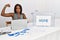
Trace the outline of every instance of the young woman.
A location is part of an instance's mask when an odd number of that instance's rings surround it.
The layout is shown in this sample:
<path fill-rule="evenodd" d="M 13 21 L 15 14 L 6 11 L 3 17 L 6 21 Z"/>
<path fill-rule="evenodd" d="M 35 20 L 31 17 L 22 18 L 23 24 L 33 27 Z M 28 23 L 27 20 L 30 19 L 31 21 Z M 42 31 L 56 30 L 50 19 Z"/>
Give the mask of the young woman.
<path fill-rule="evenodd" d="M 14 8 L 14 13 L 5 13 L 5 9 L 8 7 L 10 7 L 9 3 L 8 5 L 7 3 L 2 10 L 1 15 L 5 17 L 12 17 L 13 20 L 20 19 L 26 19 L 26 17 L 24 13 L 22 13 L 22 6 L 20 4 L 16 4 Z"/>
<path fill-rule="evenodd" d="M 1 15 L 5 17 L 12 17 L 13 20 L 22 19 L 26 19 L 26 17 L 24 13 L 22 13 L 22 6 L 20 4 L 16 4 L 14 8 L 14 13 L 5 13 L 5 9 L 8 7 L 10 7 L 10 4 L 6 4 L 2 10 Z M 11 22 L 7 22 L 7 24 L 11 24 Z"/>

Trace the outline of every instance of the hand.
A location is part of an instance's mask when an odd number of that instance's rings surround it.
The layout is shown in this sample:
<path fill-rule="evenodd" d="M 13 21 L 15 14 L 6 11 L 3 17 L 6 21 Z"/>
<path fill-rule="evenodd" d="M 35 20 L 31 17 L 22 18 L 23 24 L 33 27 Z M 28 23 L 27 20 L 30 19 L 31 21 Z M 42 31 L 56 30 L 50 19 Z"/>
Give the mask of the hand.
<path fill-rule="evenodd" d="M 5 7 L 10 7 L 10 4 L 6 4 Z"/>

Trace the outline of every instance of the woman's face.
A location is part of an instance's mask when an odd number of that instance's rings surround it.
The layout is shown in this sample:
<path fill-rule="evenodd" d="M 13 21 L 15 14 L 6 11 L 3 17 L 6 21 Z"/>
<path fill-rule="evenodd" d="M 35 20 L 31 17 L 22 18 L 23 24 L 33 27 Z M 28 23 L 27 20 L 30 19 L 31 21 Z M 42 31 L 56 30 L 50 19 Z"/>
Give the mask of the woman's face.
<path fill-rule="evenodd" d="M 21 12 L 19 11 L 21 11 L 19 6 L 16 6 L 16 12 L 19 13 Z"/>

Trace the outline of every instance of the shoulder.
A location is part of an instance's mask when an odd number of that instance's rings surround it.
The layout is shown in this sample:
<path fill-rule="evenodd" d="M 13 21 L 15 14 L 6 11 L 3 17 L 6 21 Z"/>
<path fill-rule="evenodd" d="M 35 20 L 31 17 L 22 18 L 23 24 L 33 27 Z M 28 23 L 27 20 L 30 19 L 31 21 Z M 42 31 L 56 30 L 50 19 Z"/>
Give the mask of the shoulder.
<path fill-rule="evenodd" d="M 24 13 L 23 14 L 23 18 L 26 19 L 27 19 Z"/>
<path fill-rule="evenodd" d="M 25 15 L 23 12 L 22 15 Z"/>

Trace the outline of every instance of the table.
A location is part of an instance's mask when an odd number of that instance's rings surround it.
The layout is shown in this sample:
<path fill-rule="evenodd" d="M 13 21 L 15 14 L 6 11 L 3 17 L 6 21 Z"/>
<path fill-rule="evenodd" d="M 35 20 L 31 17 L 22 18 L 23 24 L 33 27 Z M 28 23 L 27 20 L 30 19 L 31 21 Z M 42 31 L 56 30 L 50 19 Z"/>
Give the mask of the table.
<path fill-rule="evenodd" d="M 16 37 L 15 36 L 8 36 L 8 34 L 5 34 L 5 35 L 0 35 L 0 40 L 42 40 L 43 39 L 43 40 L 54 40 L 50 38 L 50 39 L 44 39 L 46 35 L 50 35 L 51 34 L 51 38 L 53 33 L 60 31 L 60 28 L 59 27 L 37 27 L 37 26 L 32 26 L 32 23 L 30 23 L 28 24 L 29 27 L 26 28 L 29 28 L 30 30 L 28 30 L 28 32 L 23 35 L 20 35 Z M 12 31 L 12 33 L 18 32 L 22 30 L 16 30 L 16 31 Z M 58 34 L 57 34 L 58 35 Z M 49 36 L 50 37 L 50 36 Z M 56 37 L 56 36 L 55 36 Z M 55 39 L 54 39 L 55 40 Z"/>

